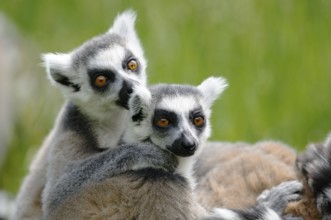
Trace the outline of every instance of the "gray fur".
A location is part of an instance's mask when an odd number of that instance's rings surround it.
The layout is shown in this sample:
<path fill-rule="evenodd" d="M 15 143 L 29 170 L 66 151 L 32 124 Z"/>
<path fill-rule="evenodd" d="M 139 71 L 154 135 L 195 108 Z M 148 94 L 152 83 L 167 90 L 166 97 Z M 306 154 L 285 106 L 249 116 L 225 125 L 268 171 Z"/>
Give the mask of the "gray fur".
<path fill-rule="evenodd" d="M 257 199 L 258 206 L 263 206 L 272 207 L 274 211 L 280 214 L 282 214 L 284 210 L 287 206 L 289 202 L 301 200 L 302 196 L 300 193 L 303 189 L 303 185 L 300 183 L 296 181 L 288 181 L 280 184 L 268 190 L 265 190 Z"/>
<path fill-rule="evenodd" d="M 91 182 L 98 182 L 104 180 L 131 170 L 138 170 L 146 168 L 163 169 L 169 172 L 173 172 L 178 163 L 176 158 L 171 153 L 164 151 L 152 144 L 148 143 L 141 143 L 139 144 L 123 145 L 118 148 L 106 151 L 88 158 L 76 164 L 71 169 L 75 171 L 71 172 L 68 172 L 61 177 L 61 183 L 54 190 L 55 193 L 50 192 L 51 196 L 45 205 L 50 213 L 64 200 L 69 197 L 83 186 Z"/>
<path fill-rule="evenodd" d="M 95 37 L 88 41 L 84 43 L 84 44 L 74 51 L 72 60 L 74 68 L 77 69 L 82 65 L 86 66 L 87 62 L 91 59 L 93 59 L 96 54 L 102 50 L 108 49 L 113 46 L 117 44 L 123 47 L 125 47 L 125 39 L 117 34 L 111 33 L 105 33 L 105 34 Z"/>
<path fill-rule="evenodd" d="M 25 179 L 18 194 L 16 211 L 14 219 L 39 219 L 43 216 L 42 209 L 47 210 L 47 206 L 52 196 L 51 192 L 58 186 L 62 175 L 86 158 L 99 153 L 105 149 L 117 147 L 125 129 L 125 122 L 127 118 L 127 112 L 123 107 L 116 104 L 121 98 L 119 94 L 125 81 L 135 86 L 146 83 L 145 64 L 146 63 L 141 46 L 134 31 L 134 22 L 135 16 L 133 12 L 127 11 L 117 17 L 111 29 L 103 35 L 93 38 L 71 53 L 65 54 L 48 54 L 44 55 L 45 66 L 51 81 L 54 85 L 60 88 L 67 100 L 58 116 L 54 127 L 46 139 L 33 162 L 29 173 Z M 95 57 L 101 53 L 104 60 L 112 60 L 101 67 L 114 71 L 116 80 L 111 85 L 106 94 L 99 94 L 91 88 L 86 63 L 96 61 Z M 140 64 L 140 74 L 132 74 L 120 64 L 126 61 L 127 56 L 134 54 Z M 116 48 L 124 55 L 120 57 L 112 50 L 115 45 L 120 46 Z"/>

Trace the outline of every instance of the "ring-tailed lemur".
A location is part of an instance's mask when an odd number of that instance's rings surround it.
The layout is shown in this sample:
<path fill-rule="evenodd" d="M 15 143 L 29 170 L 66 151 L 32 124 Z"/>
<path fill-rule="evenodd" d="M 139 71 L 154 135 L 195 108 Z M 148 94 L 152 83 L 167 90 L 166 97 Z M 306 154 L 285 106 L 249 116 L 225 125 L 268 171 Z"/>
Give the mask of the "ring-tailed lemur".
<path fill-rule="evenodd" d="M 192 169 L 194 158 L 201 150 L 202 143 L 210 136 L 209 118 L 212 104 L 224 89 L 226 85 L 224 81 L 216 78 L 209 78 L 197 87 L 182 85 L 171 85 L 161 84 L 150 88 L 150 93 L 136 90 L 129 101 L 130 116 L 128 128 L 125 133 L 123 139 L 124 143 L 118 147 L 90 157 L 75 165 L 71 171 L 61 176 L 61 181 L 50 193 L 49 200 L 46 206 L 45 219 L 86 219 L 90 218 L 101 219 L 219 219 L 229 220 L 250 219 L 272 220 L 281 219 L 280 214 L 289 201 L 298 199 L 301 185 L 295 182 L 285 183 L 273 189 L 261 198 L 257 206 L 246 210 L 217 209 L 211 212 L 206 210 L 196 202 L 192 189 L 194 181 L 192 174 Z"/>
<path fill-rule="evenodd" d="M 275 186 L 284 181 L 297 180 L 303 183 L 304 187 L 302 200 L 294 203 L 290 203 L 284 212 L 296 216 L 300 216 L 307 220 L 327 219 L 331 219 L 330 208 L 331 201 L 330 190 L 331 179 L 329 174 L 331 171 L 331 147 L 330 140 L 321 145 L 310 145 L 307 151 L 297 157 L 296 152 L 289 147 L 279 142 L 264 141 L 254 145 L 250 145 L 246 143 L 233 143 L 209 142 L 204 147 L 204 151 L 199 156 L 195 165 L 196 173 L 199 181 L 196 190 L 197 199 L 199 203 L 207 207 L 224 206 L 239 209 L 246 207 L 253 206 L 256 202 L 256 197 L 265 189 Z M 327 139 L 331 140 L 331 133 Z"/>
<path fill-rule="evenodd" d="M 58 116 L 54 127 L 46 139 L 31 165 L 30 170 L 21 187 L 17 200 L 15 219 L 39 219 L 42 214 L 42 200 L 48 200 L 42 194 L 47 195 L 47 191 L 57 184 L 58 177 L 76 161 L 100 152 L 104 149 L 116 147 L 125 129 L 127 113 L 127 101 L 137 83 L 146 84 L 146 63 L 141 45 L 134 29 L 135 13 L 130 10 L 118 15 L 109 31 L 102 35 L 93 38 L 71 52 L 67 53 L 45 54 L 43 58 L 49 78 L 54 85 L 60 88 L 67 100 Z"/>

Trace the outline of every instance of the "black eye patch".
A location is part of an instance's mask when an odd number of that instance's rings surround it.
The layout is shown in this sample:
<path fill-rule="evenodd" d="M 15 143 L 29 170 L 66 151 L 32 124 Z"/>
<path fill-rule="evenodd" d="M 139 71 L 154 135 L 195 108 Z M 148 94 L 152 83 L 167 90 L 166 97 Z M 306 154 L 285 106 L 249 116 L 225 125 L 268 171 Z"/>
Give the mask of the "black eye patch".
<path fill-rule="evenodd" d="M 173 127 L 178 125 L 178 118 L 176 114 L 176 113 L 169 111 L 160 109 L 156 109 L 154 112 L 153 121 L 152 119 L 153 127 L 160 129 L 164 129 L 162 128 L 160 128 L 157 124 L 158 121 L 162 119 L 167 119 L 169 122 L 169 126 L 173 126 Z"/>
<path fill-rule="evenodd" d="M 93 88 L 97 91 L 100 92 L 104 92 L 109 88 L 109 84 L 114 82 L 116 78 L 115 74 L 112 70 L 106 69 L 91 69 L 87 71 L 90 79 L 90 83 L 92 87 Z M 98 77 L 103 76 L 104 76 L 106 79 L 106 83 L 102 86 L 101 87 L 96 85 L 96 81 Z"/>

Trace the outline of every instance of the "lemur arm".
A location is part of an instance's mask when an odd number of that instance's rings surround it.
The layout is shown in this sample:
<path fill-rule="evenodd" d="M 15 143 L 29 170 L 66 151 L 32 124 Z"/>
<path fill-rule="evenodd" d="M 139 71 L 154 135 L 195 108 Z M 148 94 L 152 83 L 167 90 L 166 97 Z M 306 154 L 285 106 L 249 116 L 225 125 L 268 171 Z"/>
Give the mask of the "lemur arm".
<path fill-rule="evenodd" d="M 178 163 L 177 159 L 172 153 L 165 151 L 158 147 L 150 143 L 137 143 L 135 144 L 123 144 L 114 149 L 110 149 L 95 155 L 89 157 L 76 164 L 63 174 L 57 186 L 48 193 L 49 200 L 44 205 L 46 210 L 49 209 L 53 209 L 65 199 L 69 197 L 79 189 L 92 182 L 96 182 L 119 175 L 128 171 L 133 171 L 148 168 L 161 169 L 173 173 Z"/>
<path fill-rule="evenodd" d="M 89 178 L 93 178 L 95 180 L 109 178 L 123 173 L 129 171 L 140 170 L 146 168 L 162 169 L 173 173 L 178 165 L 178 161 L 176 157 L 171 153 L 160 148 L 153 144 L 149 142 L 143 142 L 145 143 L 122 144 L 118 148 L 106 151 L 102 153 L 104 155 L 97 155 L 93 157 L 88 159 L 85 163 L 89 163 L 94 166 L 99 165 L 98 169 L 93 171 L 93 175 Z M 90 170 L 88 164 L 83 172 Z"/>

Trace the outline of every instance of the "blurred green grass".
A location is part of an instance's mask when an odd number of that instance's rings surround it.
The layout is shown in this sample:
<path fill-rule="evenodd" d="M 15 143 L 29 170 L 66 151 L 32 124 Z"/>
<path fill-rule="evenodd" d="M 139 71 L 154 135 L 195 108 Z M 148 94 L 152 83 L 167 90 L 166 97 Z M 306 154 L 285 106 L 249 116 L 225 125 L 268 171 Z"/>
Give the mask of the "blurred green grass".
<path fill-rule="evenodd" d="M 325 0 L 272 0 L 268 1 L 250 0 L 226 0 L 154 1 L 150 0 L 130 1 L 96 0 L 98 1 L 78 0 L 67 1 L 63 0 L 50 1 L 34 0 L 6 0 L 0 2 L 0 8 L 18 27 L 22 35 L 36 44 L 41 52 L 67 52 L 93 36 L 104 32 L 108 29 L 117 13 L 131 7 L 138 12 L 137 29 L 145 50 L 149 65 L 149 83 L 164 82 L 198 84 L 209 75 L 221 75 L 228 79 L 230 86 L 221 99 L 215 105 L 212 118 L 213 130 L 212 140 L 237 141 L 241 140 L 253 142 L 263 139 L 275 139 L 283 141 L 300 150 L 309 142 L 322 140 L 331 128 L 331 104 L 330 100 L 331 84 L 331 1 Z M 42 89 L 32 97 L 30 102 L 16 118 L 11 145 L 8 157 L 0 172 L 0 187 L 15 193 L 25 173 L 31 158 L 52 126 L 57 111 L 62 101 L 59 91 L 51 87 L 50 92 L 44 93 Z M 38 77 L 45 90 L 49 85 L 43 73 L 29 76 Z M 38 53 L 33 60 L 39 64 Z"/>

